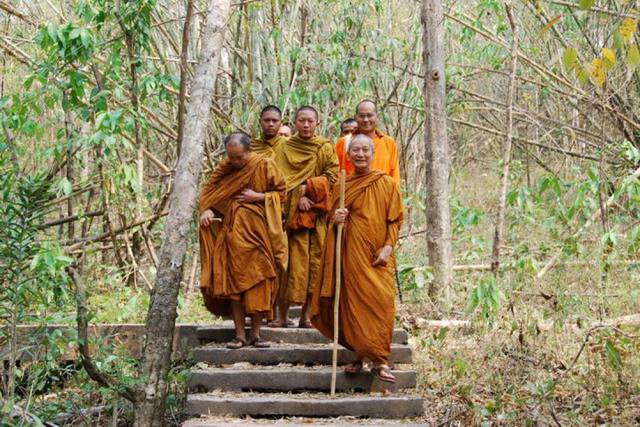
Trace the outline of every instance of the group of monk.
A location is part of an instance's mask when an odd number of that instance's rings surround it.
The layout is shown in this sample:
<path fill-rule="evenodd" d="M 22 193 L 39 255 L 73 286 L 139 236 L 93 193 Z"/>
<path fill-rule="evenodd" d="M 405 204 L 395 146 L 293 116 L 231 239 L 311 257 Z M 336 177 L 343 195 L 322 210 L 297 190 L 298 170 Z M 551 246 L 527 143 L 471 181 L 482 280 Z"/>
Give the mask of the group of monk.
<path fill-rule="evenodd" d="M 344 368 L 347 373 L 363 371 L 365 358 L 372 362 L 371 372 L 383 381 L 395 382 L 389 363 L 395 316 L 394 248 L 403 218 L 397 148 L 394 139 L 379 130 L 377 105 L 372 101 L 365 100 L 356 105 L 355 118 L 342 121 L 340 138 L 335 145 L 331 141 L 316 134 L 319 124 L 319 113 L 311 106 L 300 107 L 294 114 L 293 129 L 283 126 L 281 110 L 274 106 L 265 106 L 260 115 L 261 136 L 253 139 L 245 132 L 235 131 L 224 139 L 227 157 L 219 163 L 201 192 L 199 230 L 201 266 L 201 289 L 207 309 L 216 315 L 233 317 L 236 337 L 225 346 L 231 350 L 249 346 L 264 348 L 271 346 L 259 334 L 264 319 L 273 327 L 295 327 L 288 315 L 290 306 L 302 305 L 299 328 L 316 328 L 329 339 L 333 339 L 336 261 L 342 263 L 339 309 L 339 343 L 356 354 L 358 358 Z M 347 173 L 344 207 L 340 207 L 339 172 L 342 168 Z M 342 259 L 336 260 L 337 224 L 343 224 Z M 246 317 L 251 319 L 249 337 L 245 330 Z"/>

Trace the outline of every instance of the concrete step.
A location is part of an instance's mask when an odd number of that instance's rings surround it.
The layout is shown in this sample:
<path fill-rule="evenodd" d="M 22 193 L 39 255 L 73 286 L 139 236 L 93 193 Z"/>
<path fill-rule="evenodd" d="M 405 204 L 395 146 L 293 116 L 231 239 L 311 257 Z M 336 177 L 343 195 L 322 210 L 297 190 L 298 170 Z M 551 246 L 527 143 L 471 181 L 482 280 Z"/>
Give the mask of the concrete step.
<path fill-rule="evenodd" d="M 292 392 L 312 391 L 325 392 L 330 391 L 331 377 L 331 367 L 316 368 L 286 367 L 267 368 L 262 366 L 262 369 L 209 368 L 205 369 L 192 369 L 192 375 L 188 384 L 190 390 L 198 392 L 206 392 L 215 390 L 234 391 L 271 392 L 277 391 Z M 416 384 L 416 372 L 396 370 L 392 371 L 397 380 L 395 384 L 383 382 L 377 379 L 368 370 L 355 374 L 347 374 L 341 370 L 337 371 L 336 391 L 379 392 L 385 391 L 394 392 L 404 389 L 415 388 Z"/>
<path fill-rule="evenodd" d="M 360 418 L 348 417 L 337 418 L 335 417 L 321 419 L 317 418 L 301 417 L 291 417 L 283 418 L 279 417 L 275 420 L 255 419 L 247 417 L 238 418 L 224 417 L 200 417 L 188 420 L 183 423 L 181 427 L 229 427 L 229 425 L 242 426 L 256 426 L 275 425 L 278 427 L 309 427 L 328 426 L 335 427 L 362 426 L 364 421 Z M 366 421 L 366 427 L 386 427 L 390 425 L 397 425 L 403 427 L 424 427 L 429 424 L 423 422 L 409 423 L 402 419 L 394 420 L 387 419 L 385 420 L 368 418 Z"/>
<path fill-rule="evenodd" d="M 327 365 L 332 363 L 332 349 L 330 345 L 320 345 L 273 344 L 270 348 L 265 349 L 250 347 L 245 347 L 238 349 L 228 349 L 221 345 L 210 344 L 206 346 L 198 347 L 193 350 L 193 357 L 196 362 L 202 362 L 219 365 L 225 365 L 246 362 L 253 364 L 268 365 L 275 365 L 285 363 L 307 365 Z M 393 345 L 390 358 L 392 363 L 412 363 L 412 349 L 406 345 Z M 340 347 L 338 351 L 338 364 L 344 364 L 349 363 L 355 359 L 355 354 L 347 349 Z"/>
<path fill-rule="evenodd" d="M 280 342 L 296 344 L 329 343 L 330 341 L 321 334 L 318 330 L 314 329 L 286 328 L 279 328 L 261 327 L 261 337 L 268 341 L 277 343 Z M 201 343 L 205 344 L 213 342 L 225 343 L 231 340 L 235 337 L 235 330 L 232 322 L 226 322 L 221 325 L 204 326 L 197 329 L 197 336 Z M 406 331 L 401 329 L 394 330 L 393 344 L 407 344 L 408 340 L 408 335 Z"/>
<path fill-rule="evenodd" d="M 237 394 L 222 393 L 218 394 L 194 394 L 187 396 L 186 411 L 188 415 L 209 415 L 207 414 L 238 416 L 244 415 L 266 417 L 292 416 L 328 417 L 347 416 L 392 419 L 417 417 L 423 415 L 423 398 L 416 396 L 401 395 L 395 396 L 350 396 L 340 395 L 333 397 L 322 394 L 306 394 L 302 395 L 280 394 Z"/>

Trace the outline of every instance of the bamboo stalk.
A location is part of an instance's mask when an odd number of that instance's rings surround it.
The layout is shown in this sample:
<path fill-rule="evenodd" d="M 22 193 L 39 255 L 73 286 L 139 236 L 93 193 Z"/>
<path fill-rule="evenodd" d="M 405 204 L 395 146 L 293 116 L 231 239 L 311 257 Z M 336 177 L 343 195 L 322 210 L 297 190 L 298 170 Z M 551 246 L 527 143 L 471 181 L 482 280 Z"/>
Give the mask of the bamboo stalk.
<path fill-rule="evenodd" d="M 331 393 L 332 397 L 335 395 L 337 371 L 338 341 L 339 331 L 339 306 L 341 286 L 341 272 L 342 238 L 344 223 L 337 224 L 336 251 L 335 265 L 336 273 L 336 283 L 334 297 L 333 351 L 332 362 Z M 339 205 L 340 209 L 344 208 L 345 201 L 346 171 L 343 169 L 340 174 L 340 196 Z"/>

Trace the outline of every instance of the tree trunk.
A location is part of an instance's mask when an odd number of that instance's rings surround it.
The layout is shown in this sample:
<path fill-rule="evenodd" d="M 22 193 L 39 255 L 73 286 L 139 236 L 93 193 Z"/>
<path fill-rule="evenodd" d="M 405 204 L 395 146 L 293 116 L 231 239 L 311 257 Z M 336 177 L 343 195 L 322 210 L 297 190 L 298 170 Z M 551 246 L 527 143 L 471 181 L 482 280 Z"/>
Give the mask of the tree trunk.
<path fill-rule="evenodd" d="M 425 105 L 425 135 L 427 210 L 427 239 L 429 262 L 433 269 L 434 279 L 429 288 L 429 293 L 432 298 L 439 298 L 443 290 L 448 292 L 452 281 L 452 262 L 449 193 L 450 156 L 447 134 L 444 50 L 443 13 L 441 0 L 423 0 L 421 21 L 423 30 L 423 63 L 425 72 L 423 90 Z"/>
<path fill-rule="evenodd" d="M 505 7 L 508 19 L 512 32 L 511 59 L 510 65 L 508 93 L 507 98 L 505 139 L 503 149 L 501 184 L 499 196 L 499 203 L 493 242 L 491 267 L 493 274 L 497 275 L 500 265 L 500 250 L 503 243 L 507 190 L 509 186 L 509 179 L 513 132 L 513 118 L 514 102 L 516 87 L 516 73 L 518 57 L 518 42 L 517 31 L 510 1 L 506 2 Z"/>
<path fill-rule="evenodd" d="M 209 0 L 206 22 L 202 37 L 200 59 L 195 72 L 185 123 L 185 132 L 177 165 L 174 186 L 170 201 L 170 209 L 165 228 L 165 237 L 160 251 L 159 266 L 151 299 L 146 325 L 146 339 L 141 366 L 141 376 L 144 386 L 139 391 L 135 426 L 163 426 L 167 388 L 166 377 L 169 369 L 176 315 L 177 298 L 182 276 L 186 250 L 191 232 L 191 223 L 195 209 L 203 149 L 209 125 L 219 58 L 224 39 L 225 25 L 230 7 L 230 0 Z"/>

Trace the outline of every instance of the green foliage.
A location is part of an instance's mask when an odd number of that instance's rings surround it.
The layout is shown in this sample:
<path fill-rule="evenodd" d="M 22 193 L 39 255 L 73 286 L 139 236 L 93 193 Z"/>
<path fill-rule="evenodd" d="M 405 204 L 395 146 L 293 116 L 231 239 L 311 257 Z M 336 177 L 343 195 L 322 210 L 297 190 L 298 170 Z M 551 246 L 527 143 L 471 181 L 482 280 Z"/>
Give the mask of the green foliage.
<path fill-rule="evenodd" d="M 493 325 L 495 321 L 495 317 L 501 305 L 504 296 L 493 276 L 489 276 L 481 279 L 477 286 L 470 293 L 467 306 L 467 313 L 477 313 L 478 317 L 489 326 Z"/>
<path fill-rule="evenodd" d="M 23 175 L 11 158 L 8 149 L 0 149 L 0 284 L 0 318 L 6 319 L 5 327 L 0 330 L 0 343 L 4 344 L 10 359 L 26 349 L 13 347 L 10 338 L 16 325 L 24 323 L 32 323 L 43 327 L 53 320 L 61 318 L 57 312 L 68 303 L 69 297 L 66 279 L 62 271 L 71 261 L 55 243 L 39 240 L 39 226 L 44 216 L 48 211 L 45 204 L 52 196 L 51 181 L 42 173 L 31 175 Z M 13 376 L 12 380 L 22 388 L 40 391 L 44 388 L 51 371 L 57 369 L 56 356 L 60 354 L 53 345 L 50 352 L 29 370 L 28 376 L 14 365 L 10 365 L 8 374 Z M 13 397 L 15 390 L 7 382 L 4 390 L 9 397 Z M 55 333 L 44 332 L 44 340 L 56 341 Z M 33 337 L 39 341 L 43 337 Z M 35 342 L 26 345 L 39 344 Z"/>

